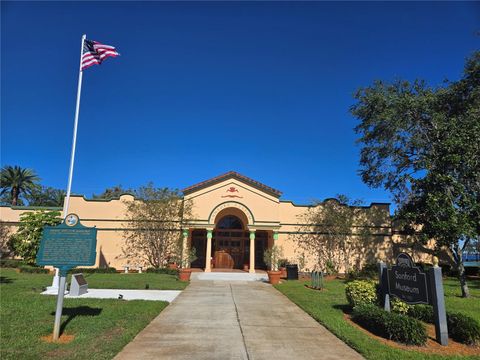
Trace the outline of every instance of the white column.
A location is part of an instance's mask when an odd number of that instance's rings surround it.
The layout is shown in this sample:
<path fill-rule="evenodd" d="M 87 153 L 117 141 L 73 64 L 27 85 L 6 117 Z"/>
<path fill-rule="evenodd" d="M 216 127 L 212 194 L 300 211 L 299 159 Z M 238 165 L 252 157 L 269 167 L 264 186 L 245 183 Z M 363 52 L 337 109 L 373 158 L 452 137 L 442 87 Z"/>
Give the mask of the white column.
<path fill-rule="evenodd" d="M 183 229 L 183 233 L 182 250 L 182 256 L 181 267 L 184 268 L 188 268 L 190 267 L 190 263 L 188 257 L 189 254 L 188 253 L 189 249 L 188 244 L 188 240 L 189 230 L 187 229 Z"/>
<path fill-rule="evenodd" d="M 255 230 L 250 230 L 250 260 L 249 273 L 255 273 Z"/>
<path fill-rule="evenodd" d="M 207 239 L 206 252 L 206 256 L 205 272 L 211 272 L 211 257 L 212 233 L 212 229 L 207 229 Z"/>

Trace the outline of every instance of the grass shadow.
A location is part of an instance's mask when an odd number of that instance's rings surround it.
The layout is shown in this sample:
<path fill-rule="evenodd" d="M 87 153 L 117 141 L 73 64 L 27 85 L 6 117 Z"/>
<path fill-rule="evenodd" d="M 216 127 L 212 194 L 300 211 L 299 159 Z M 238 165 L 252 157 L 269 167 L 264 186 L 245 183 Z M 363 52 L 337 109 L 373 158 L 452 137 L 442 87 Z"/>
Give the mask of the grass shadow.
<path fill-rule="evenodd" d="M 352 310 L 351 306 L 347 304 L 336 304 L 332 305 L 332 308 L 340 310 L 344 313 L 347 314 L 351 314 Z"/>
<path fill-rule="evenodd" d="M 471 279 L 467 280 L 467 284 L 469 287 L 470 288 L 476 289 L 480 289 L 480 281 L 478 280 L 469 280 Z"/>
<path fill-rule="evenodd" d="M 64 308 L 62 312 L 62 315 L 67 315 L 68 317 L 66 321 L 61 324 L 60 330 L 60 334 L 63 334 L 64 331 L 69 322 L 71 322 L 75 317 L 80 316 L 97 316 L 101 314 L 102 310 L 101 308 L 92 308 L 88 306 L 77 306 L 79 307 L 68 308 Z M 51 315 L 55 316 L 55 312 L 52 312 Z"/>
<path fill-rule="evenodd" d="M 9 284 L 13 282 L 14 281 L 10 278 L 4 276 L 0 276 L 0 284 Z"/>

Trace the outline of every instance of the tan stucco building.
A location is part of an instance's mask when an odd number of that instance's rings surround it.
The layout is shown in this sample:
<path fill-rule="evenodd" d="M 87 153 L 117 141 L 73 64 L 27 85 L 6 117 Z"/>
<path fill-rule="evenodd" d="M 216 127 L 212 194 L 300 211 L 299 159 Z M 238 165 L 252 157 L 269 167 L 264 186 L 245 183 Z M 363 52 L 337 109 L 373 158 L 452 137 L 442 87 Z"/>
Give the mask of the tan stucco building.
<path fill-rule="evenodd" d="M 308 234 L 308 224 L 302 224 L 303 215 L 313 207 L 309 205 L 297 205 L 290 201 L 282 200 L 280 191 L 235 172 L 230 172 L 183 189 L 184 198 L 192 204 L 192 219 L 182 221 L 178 229 L 183 235 L 184 246 L 195 246 L 198 259 L 191 266 L 210 272 L 216 263 L 206 259 L 214 259 L 219 250 L 228 253 L 233 261 L 232 267 L 242 269 L 247 267 L 250 272 L 266 268 L 263 259 L 263 252 L 274 244 L 279 245 L 283 248 L 285 258 L 295 262 L 300 253 L 294 238 L 303 233 Z M 125 239 L 126 207 L 129 201 L 136 201 L 132 195 L 122 195 L 119 199 L 107 200 L 91 200 L 74 194 L 70 201 L 69 213 L 76 213 L 84 226 L 96 226 L 98 230 L 96 267 L 112 266 L 120 269 L 128 263 L 122 256 L 122 249 Z M 382 221 L 372 223 L 373 230 L 368 240 L 368 246 L 358 252 L 352 262 L 358 265 L 384 257 L 392 258 L 395 252 L 401 248 L 400 244 L 405 245 L 405 239 L 391 227 L 389 203 L 374 203 L 362 208 L 368 216 L 370 210 L 382 214 Z M 18 224 L 20 213 L 36 210 L 28 207 L 0 207 L 0 220 L 13 228 Z M 306 254 L 306 260 L 303 270 L 311 270 L 313 266 L 310 254 Z"/>

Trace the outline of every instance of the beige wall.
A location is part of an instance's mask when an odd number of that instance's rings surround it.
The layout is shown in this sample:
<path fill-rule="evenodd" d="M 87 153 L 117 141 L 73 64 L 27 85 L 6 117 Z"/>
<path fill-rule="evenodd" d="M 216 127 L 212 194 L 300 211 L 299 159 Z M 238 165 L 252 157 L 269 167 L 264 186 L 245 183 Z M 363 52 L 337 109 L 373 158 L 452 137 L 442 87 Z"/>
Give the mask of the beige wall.
<path fill-rule="evenodd" d="M 296 205 L 288 201 L 280 201 L 278 197 L 271 194 L 236 178 L 230 178 L 189 193 L 185 196 L 185 200 L 191 202 L 193 216 L 183 226 L 187 228 L 213 229 L 217 221 L 226 214 L 232 214 L 241 218 L 250 230 L 269 230 L 270 234 L 277 231 L 279 235 L 277 243 L 283 247 L 285 257 L 295 262 L 301 253 L 293 240 L 293 236 L 298 232 L 302 215 L 309 211 L 310 207 Z M 96 226 L 98 230 L 96 266 L 112 266 L 119 269 L 128 262 L 122 258 L 121 250 L 124 242 L 124 235 L 123 230 L 126 225 L 126 202 L 135 201 L 131 195 L 122 195 L 120 199 L 107 201 L 103 200 L 88 200 L 81 196 L 75 196 L 71 197 L 69 213 L 76 213 L 84 226 Z M 392 258 L 396 251 L 402 250 L 401 244 L 405 242 L 404 238 L 397 234 L 392 235 L 388 204 L 374 204 L 363 209 L 367 213 L 373 211 L 384 214 L 384 221 L 378 224 L 377 235 L 371 237 L 368 245 L 358 257 L 362 263 L 372 261 L 381 258 Z M 14 229 L 19 220 L 20 214 L 35 209 L 16 207 L 0 207 L 0 221 L 8 224 Z M 415 256 L 420 260 L 428 259 L 421 250 L 417 248 Z M 314 266 L 310 258 L 305 267 L 311 270 Z"/>
<path fill-rule="evenodd" d="M 192 208 L 193 218 L 192 225 L 207 225 L 214 226 L 219 212 L 228 208 L 236 208 L 242 211 L 248 220 L 248 225 L 252 227 L 259 227 L 273 224 L 278 226 L 279 220 L 279 199 L 236 179 L 229 179 L 187 195 L 184 200 L 192 202 Z"/>

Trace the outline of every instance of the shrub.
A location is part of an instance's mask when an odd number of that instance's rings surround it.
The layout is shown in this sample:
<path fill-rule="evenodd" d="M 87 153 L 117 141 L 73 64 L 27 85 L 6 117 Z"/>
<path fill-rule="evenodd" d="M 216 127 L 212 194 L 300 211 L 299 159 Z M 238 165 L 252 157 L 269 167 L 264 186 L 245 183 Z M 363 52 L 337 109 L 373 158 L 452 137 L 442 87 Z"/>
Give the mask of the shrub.
<path fill-rule="evenodd" d="M 61 221 L 60 212 L 56 211 L 37 211 L 33 212 L 20 214 L 20 222 L 18 230 L 10 239 L 9 243 L 14 253 L 19 256 L 22 257 L 27 264 L 34 265 L 36 256 L 45 225 L 53 226 L 58 225 Z"/>
<path fill-rule="evenodd" d="M 476 320 L 470 317 L 460 313 L 447 313 L 447 318 L 448 332 L 450 337 L 456 341 L 467 344 L 472 345 L 480 342 L 480 326 Z"/>
<path fill-rule="evenodd" d="M 325 273 L 328 275 L 336 275 L 338 274 L 338 270 L 334 262 L 330 260 L 327 260 L 325 266 Z"/>
<path fill-rule="evenodd" d="M 171 275 L 176 275 L 178 274 L 178 270 L 173 269 L 161 268 L 149 268 L 145 271 L 148 273 L 166 274 Z"/>
<path fill-rule="evenodd" d="M 375 283 L 373 281 L 355 280 L 347 284 L 345 288 L 346 296 L 348 303 L 353 307 L 363 304 L 374 304 L 377 298 L 376 287 Z"/>
<path fill-rule="evenodd" d="M 358 280 L 374 280 L 378 279 L 378 265 L 374 263 L 367 263 L 369 264 L 365 264 L 363 268 L 359 270 L 350 270 L 345 278 L 349 281 Z"/>
<path fill-rule="evenodd" d="M 394 297 L 390 299 L 391 310 L 394 312 L 402 314 L 407 315 L 409 310 L 412 306 L 399 299 L 395 297 Z"/>
<path fill-rule="evenodd" d="M 68 271 L 68 273 L 116 273 L 117 271 L 117 269 L 113 267 L 109 267 L 105 268 L 74 268 Z"/>
<path fill-rule="evenodd" d="M 281 259 L 279 259 L 279 267 L 287 267 L 285 266 L 289 264 L 289 260 L 285 258 Z"/>
<path fill-rule="evenodd" d="M 427 340 L 427 333 L 424 325 L 417 320 L 404 315 L 385 311 L 372 304 L 360 305 L 355 307 L 352 314 L 352 319 L 359 324 L 375 334 L 398 342 L 410 345 L 424 345 Z"/>
<path fill-rule="evenodd" d="M 456 341 L 467 344 L 474 344 L 480 342 L 480 326 L 476 320 L 466 315 L 458 313 L 447 312 L 447 323 L 449 336 Z M 408 315 L 419 320 L 430 323 L 434 323 L 434 312 L 432 306 L 420 305 L 416 305 L 409 308 Z"/>
<path fill-rule="evenodd" d="M 0 262 L 0 268 L 18 268 L 19 266 L 26 265 L 22 260 L 14 259 L 1 259 Z"/>
<path fill-rule="evenodd" d="M 272 247 L 264 251 L 264 260 L 265 264 L 269 267 L 271 271 L 278 271 L 279 265 L 279 263 L 283 256 L 283 249 L 282 247 L 277 245 L 273 245 Z"/>
<path fill-rule="evenodd" d="M 432 306 L 424 305 L 415 305 L 410 307 L 407 314 L 412 317 L 419 320 L 429 323 L 434 323 L 434 315 L 433 308 Z"/>
<path fill-rule="evenodd" d="M 47 273 L 51 272 L 49 270 L 42 267 L 34 266 L 26 264 L 23 260 L 13 259 L 3 259 L 1 260 L 0 261 L 0 268 L 14 268 L 18 270 L 19 272 L 24 273 Z"/>

